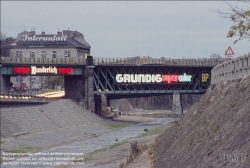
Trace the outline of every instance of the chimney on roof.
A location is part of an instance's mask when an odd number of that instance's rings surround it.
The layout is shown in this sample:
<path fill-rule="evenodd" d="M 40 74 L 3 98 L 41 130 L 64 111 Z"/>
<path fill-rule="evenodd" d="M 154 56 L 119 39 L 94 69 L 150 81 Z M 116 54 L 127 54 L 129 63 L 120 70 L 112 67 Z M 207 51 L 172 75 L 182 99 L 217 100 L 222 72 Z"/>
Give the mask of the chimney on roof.
<path fill-rule="evenodd" d="M 5 43 L 8 44 L 10 44 L 14 42 L 14 38 L 13 37 L 9 37 L 5 39 Z"/>
<path fill-rule="evenodd" d="M 41 32 L 41 35 L 45 35 L 45 32 Z"/>
<path fill-rule="evenodd" d="M 62 36 L 62 32 L 58 32 L 60 31 L 57 32 L 58 36 Z"/>
<path fill-rule="evenodd" d="M 31 36 L 35 35 L 35 31 L 32 30 L 30 33 Z"/>
<path fill-rule="evenodd" d="M 63 30 L 63 35 L 69 35 L 70 33 L 70 31 L 68 30 Z"/>

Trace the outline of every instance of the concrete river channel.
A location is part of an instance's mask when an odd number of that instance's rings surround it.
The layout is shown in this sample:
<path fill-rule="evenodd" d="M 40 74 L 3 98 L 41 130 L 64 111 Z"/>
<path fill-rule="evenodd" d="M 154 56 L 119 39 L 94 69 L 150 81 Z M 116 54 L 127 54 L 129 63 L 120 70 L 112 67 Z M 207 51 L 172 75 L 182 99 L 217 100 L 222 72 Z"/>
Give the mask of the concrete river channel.
<path fill-rule="evenodd" d="M 117 143 L 118 142 L 114 140 L 119 138 L 119 142 L 138 136 L 140 133 L 144 133 L 144 129 L 146 128 L 149 130 L 159 127 L 161 125 L 165 125 L 176 120 L 173 118 L 159 118 L 157 120 L 138 124 L 119 129 L 109 133 L 97 136 L 92 138 L 74 142 L 72 143 L 56 147 L 50 149 L 45 151 L 34 153 L 29 153 L 20 157 L 16 158 L 12 156 L 13 160 L 11 161 L 6 161 L 1 164 L 1 168 L 9 167 L 14 168 L 32 168 L 36 167 L 41 168 L 47 168 L 56 167 L 61 164 L 70 167 L 92 167 L 92 166 L 83 162 L 73 162 L 73 160 L 77 160 L 79 158 L 83 158 L 85 154 L 98 150 Z M 7 152 L 2 155 L 2 157 L 10 157 L 15 153 L 9 153 Z M 98 165 L 98 168 L 103 167 L 100 165 Z M 97 167 L 94 164 L 93 167 Z"/>

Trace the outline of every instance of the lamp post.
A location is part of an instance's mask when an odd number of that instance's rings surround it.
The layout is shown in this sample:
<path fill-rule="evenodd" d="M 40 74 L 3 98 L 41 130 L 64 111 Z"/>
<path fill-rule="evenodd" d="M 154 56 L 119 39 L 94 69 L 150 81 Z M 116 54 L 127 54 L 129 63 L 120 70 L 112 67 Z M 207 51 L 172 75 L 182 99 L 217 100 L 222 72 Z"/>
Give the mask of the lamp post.
<path fill-rule="evenodd" d="M 42 93 L 43 86 L 42 81 L 42 77 L 44 76 L 40 76 L 40 80 L 41 90 Z"/>
<path fill-rule="evenodd" d="M 31 74 L 29 77 L 30 82 L 29 93 L 31 96 L 31 88 L 32 90 L 31 81 Z"/>

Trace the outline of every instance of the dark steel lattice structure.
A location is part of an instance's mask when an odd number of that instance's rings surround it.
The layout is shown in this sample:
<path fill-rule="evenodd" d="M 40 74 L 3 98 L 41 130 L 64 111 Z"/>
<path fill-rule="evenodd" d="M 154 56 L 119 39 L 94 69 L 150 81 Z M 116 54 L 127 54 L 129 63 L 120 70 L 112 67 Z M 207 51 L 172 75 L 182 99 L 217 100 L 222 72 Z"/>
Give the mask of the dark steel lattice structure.
<path fill-rule="evenodd" d="M 122 97 L 126 97 L 125 95 L 140 95 L 171 94 L 176 92 L 186 94 L 196 94 L 205 93 L 210 83 L 210 74 L 212 67 L 203 67 L 205 66 L 197 67 L 193 67 L 189 66 L 185 67 L 176 66 L 156 65 L 151 65 L 129 66 L 122 66 L 112 65 L 114 66 L 97 65 L 94 69 L 94 94 L 106 94 L 107 96 Z M 170 83 L 164 82 L 158 83 L 154 82 L 148 83 L 138 83 L 124 82 L 118 83 L 116 80 L 116 74 L 152 74 L 171 75 L 175 74 L 176 75 L 180 75 L 185 74 L 193 76 L 192 77 L 190 82 L 178 82 Z M 202 81 L 202 74 L 207 74 L 209 75 L 206 82 Z"/>

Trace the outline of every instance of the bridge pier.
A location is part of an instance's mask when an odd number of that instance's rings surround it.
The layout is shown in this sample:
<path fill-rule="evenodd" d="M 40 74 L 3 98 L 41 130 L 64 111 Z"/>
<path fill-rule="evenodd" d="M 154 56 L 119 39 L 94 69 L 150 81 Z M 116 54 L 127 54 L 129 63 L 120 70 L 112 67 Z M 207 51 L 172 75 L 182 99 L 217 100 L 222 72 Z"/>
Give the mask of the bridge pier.
<path fill-rule="evenodd" d="M 183 111 L 181 103 L 181 97 L 180 93 L 173 93 L 173 97 L 172 110 L 174 112 L 177 114 L 183 114 Z"/>
<path fill-rule="evenodd" d="M 64 76 L 65 90 L 65 96 L 66 98 L 70 98 L 76 101 L 80 102 L 83 98 L 84 81 L 84 77 L 82 75 L 76 76 L 66 75 Z"/>
<path fill-rule="evenodd" d="M 100 116 L 101 114 L 101 106 L 102 100 L 101 95 L 96 95 L 94 96 L 95 104 L 95 113 Z"/>
<path fill-rule="evenodd" d="M 8 75 L 1 75 L 1 85 L 0 90 L 1 94 L 4 93 L 8 93 L 10 89 L 10 84 L 9 86 L 10 82 L 10 76 Z"/>
<path fill-rule="evenodd" d="M 66 75 L 64 76 L 65 84 L 65 97 L 70 98 L 78 102 L 88 110 L 89 110 L 94 113 L 95 111 L 95 99 L 98 99 L 94 97 L 94 81 L 93 70 L 94 66 L 88 66 L 83 69 L 83 75 Z"/>
<path fill-rule="evenodd" d="M 94 66 L 86 66 L 84 71 L 85 85 L 84 98 L 84 102 L 86 109 L 92 111 L 90 112 L 94 113 L 96 112 L 96 108 L 100 107 L 97 105 L 99 99 L 98 95 L 97 97 L 95 97 L 94 92 Z M 97 102 L 95 102 L 96 100 Z M 95 107 L 96 106 L 98 107 Z M 98 113 L 98 110 L 97 111 Z"/>

